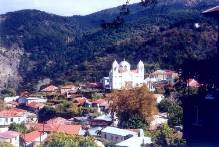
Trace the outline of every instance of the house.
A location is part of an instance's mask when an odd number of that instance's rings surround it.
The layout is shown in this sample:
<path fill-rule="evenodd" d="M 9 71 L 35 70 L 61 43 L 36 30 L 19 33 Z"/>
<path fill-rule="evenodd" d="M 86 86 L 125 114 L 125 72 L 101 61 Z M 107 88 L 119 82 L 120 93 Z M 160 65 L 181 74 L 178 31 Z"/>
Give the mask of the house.
<path fill-rule="evenodd" d="M 99 136 L 99 134 L 103 128 L 101 127 L 93 127 L 91 128 L 90 128 L 87 130 L 89 135 L 92 136 Z"/>
<path fill-rule="evenodd" d="M 108 83 L 104 83 L 107 84 L 102 86 L 105 87 L 110 87 L 110 89 L 115 89 L 120 90 L 124 88 L 132 88 L 142 86 L 144 81 L 144 65 L 142 61 L 139 61 L 138 65 L 137 63 L 137 69 L 133 70 L 131 70 L 131 65 L 126 61 L 125 60 L 119 63 L 115 60 L 112 65 L 111 72 L 110 70 L 109 75 L 109 86 Z M 104 78 L 107 79 L 108 79 L 108 78 Z"/>
<path fill-rule="evenodd" d="M 48 94 L 54 94 L 58 92 L 59 88 L 53 85 L 49 85 L 51 86 L 47 86 L 47 87 L 42 89 L 41 92 Z"/>
<path fill-rule="evenodd" d="M 5 97 L 4 99 L 4 103 L 6 103 L 6 104 L 10 102 L 15 101 L 20 97 L 18 96 L 14 96 L 10 97 Z"/>
<path fill-rule="evenodd" d="M 33 128 L 39 131 L 44 131 L 48 133 L 64 133 L 72 135 L 81 135 L 83 133 L 82 126 L 80 125 L 75 125 L 59 124 L 50 124 L 44 123 L 46 124 L 39 123 L 37 124 L 32 124 L 27 127 Z"/>
<path fill-rule="evenodd" d="M 31 102 L 26 105 L 29 111 L 36 113 L 41 109 L 43 108 L 45 104 L 36 102 Z"/>
<path fill-rule="evenodd" d="M 13 123 L 17 123 L 19 124 L 27 121 L 27 115 L 25 110 L 15 108 L 11 108 L 11 109 L 0 111 L 0 126 L 7 126 Z"/>
<path fill-rule="evenodd" d="M 6 106 L 10 108 L 15 108 L 19 106 L 19 103 L 15 101 L 11 101 L 11 102 L 6 103 Z"/>
<path fill-rule="evenodd" d="M 124 129 L 117 128 L 115 127 L 111 127 L 109 126 L 105 128 L 101 131 L 101 138 L 106 139 L 112 142 L 117 143 L 128 139 L 129 138 L 133 137 L 134 136 L 138 136 L 138 133 L 136 132 Z"/>
<path fill-rule="evenodd" d="M 90 123 L 90 118 L 87 116 L 84 116 L 80 117 L 75 117 L 68 120 L 75 123 L 78 123 L 82 125 L 89 125 Z"/>
<path fill-rule="evenodd" d="M 103 99 L 98 99 L 92 102 L 92 107 L 99 107 L 101 111 L 102 110 L 103 111 L 109 108 L 109 102 L 107 100 Z"/>
<path fill-rule="evenodd" d="M 168 84 L 172 84 L 171 85 L 175 84 L 175 80 L 178 78 L 178 73 L 174 72 L 176 71 L 166 70 L 156 70 L 156 71 L 150 74 L 144 81 L 144 82 L 147 86 L 150 92 L 151 91 L 155 91 L 157 87 L 162 87 Z"/>
<path fill-rule="evenodd" d="M 48 135 L 46 132 L 32 131 L 34 132 L 32 132 L 22 135 L 23 145 L 26 147 L 31 147 L 40 145 L 42 143 L 47 139 Z"/>
<path fill-rule="evenodd" d="M 174 84 L 174 80 L 178 78 L 179 76 L 177 75 L 179 74 L 174 71 L 168 70 L 158 70 L 150 74 L 150 78 L 155 78 L 157 82 L 160 81 L 167 81 L 171 84 Z"/>
<path fill-rule="evenodd" d="M 64 118 L 60 117 L 56 117 L 51 119 L 45 122 L 48 124 L 61 124 L 59 125 L 64 124 L 71 124 L 71 121 L 68 120 Z"/>
<path fill-rule="evenodd" d="M 79 88 L 74 85 L 64 85 L 66 86 L 62 86 L 60 89 L 60 92 L 62 95 L 67 94 L 67 95 L 72 93 L 76 93 L 78 89 Z"/>
<path fill-rule="evenodd" d="M 152 92 L 156 90 L 155 88 L 155 84 L 154 84 L 157 80 L 154 78 L 147 77 L 144 81 L 144 84 L 146 84 L 150 92 L 151 91 Z"/>
<path fill-rule="evenodd" d="M 93 89 L 98 89 L 102 88 L 102 84 L 98 82 L 88 82 L 86 83 L 84 88 Z"/>
<path fill-rule="evenodd" d="M 71 125 L 71 121 L 69 121 L 63 118 L 59 117 L 55 118 L 49 120 L 45 123 L 29 124 L 25 125 L 29 128 L 34 128 L 35 130 L 48 132 L 49 133 L 57 132 L 58 133 L 65 133 L 73 135 L 81 135 L 82 131 L 82 126 L 80 125 Z"/>
<path fill-rule="evenodd" d="M 146 137 L 142 136 L 141 137 L 135 136 L 133 137 L 132 137 L 128 139 L 116 144 L 116 147 L 149 147 L 152 143 L 151 139 L 150 137 Z"/>
<path fill-rule="evenodd" d="M 33 102 L 38 103 L 46 103 L 47 101 L 48 100 L 42 97 L 19 97 L 17 100 L 17 101 L 19 104 L 20 105 L 26 105 Z"/>
<path fill-rule="evenodd" d="M 12 131 L 8 131 L 0 133 L 0 142 L 5 142 L 9 143 L 15 147 L 19 147 L 20 145 L 20 134 L 18 132 Z"/>
<path fill-rule="evenodd" d="M 83 106 L 85 102 L 86 102 L 90 101 L 86 98 L 84 97 L 78 97 L 73 99 L 73 103 L 74 103 L 78 106 Z"/>
<path fill-rule="evenodd" d="M 187 86 L 194 88 L 199 88 L 200 86 L 199 82 L 194 79 L 188 79 L 187 83 L 188 81 Z"/>
<path fill-rule="evenodd" d="M 99 126 L 103 127 L 110 126 L 112 123 L 112 119 L 111 115 L 108 115 L 104 114 L 102 115 L 97 117 L 90 121 L 90 125 L 95 127 Z"/>

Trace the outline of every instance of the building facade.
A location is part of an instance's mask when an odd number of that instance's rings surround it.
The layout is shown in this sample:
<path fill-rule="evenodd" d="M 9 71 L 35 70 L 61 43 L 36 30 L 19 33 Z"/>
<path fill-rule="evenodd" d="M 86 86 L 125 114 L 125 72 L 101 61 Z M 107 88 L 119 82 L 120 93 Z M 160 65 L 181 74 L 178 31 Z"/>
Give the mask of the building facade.
<path fill-rule="evenodd" d="M 19 124 L 24 123 L 27 121 L 26 111 L 19 109 L 13 108 L 15 109 L 4 110 L 0 112 L 0 126 L 8 126 L 13 123 Z"/>
<path fill-rule="evenodd" d="M 20 134 L 18 132 L 12 131 L 8 131 L 0 133 L 0 142 L 5 142 L 9 143 L 13 146 L 15 147 L 19 147 L 20 145 Z"/>
<path fill-rule="evenodd" d="M 119 63 L 115 60 L 112 65 L 112 68 L 110 72 L 109 73 L 109 85 L 110 89 L 115 89 L 119 90 L 125 88 L 133 88 L 142 86 L 144 82 L 144 65 L 142 61 L 139 61 L 138 65 L 137 63 L 137 69 L 133 70 L 131 70 L 131 65 L 126 61 L 125 60 Z M 108 85 L 103 85 L 106 86 Z"/>

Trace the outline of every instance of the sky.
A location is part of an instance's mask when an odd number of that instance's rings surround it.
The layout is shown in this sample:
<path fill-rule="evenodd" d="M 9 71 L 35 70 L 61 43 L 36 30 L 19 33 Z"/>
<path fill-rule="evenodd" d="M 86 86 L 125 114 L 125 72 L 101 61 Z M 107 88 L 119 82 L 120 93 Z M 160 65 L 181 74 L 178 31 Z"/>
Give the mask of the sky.
<path fill-rule="evenodd" d="M 63 16 L 82 15 L 86 15 L 92 13 L 108 8 L 110 8 L 118 6 L 123 4 L 127 1 L 125 0 L 0 0 L 0 14 L 5 14 L 3 13 L 10 12 L 25 9 L 36 9 L 47 12 Z M 131 0 L 130 3 L 133 3 L 140 2 L 140 0 Z"/>

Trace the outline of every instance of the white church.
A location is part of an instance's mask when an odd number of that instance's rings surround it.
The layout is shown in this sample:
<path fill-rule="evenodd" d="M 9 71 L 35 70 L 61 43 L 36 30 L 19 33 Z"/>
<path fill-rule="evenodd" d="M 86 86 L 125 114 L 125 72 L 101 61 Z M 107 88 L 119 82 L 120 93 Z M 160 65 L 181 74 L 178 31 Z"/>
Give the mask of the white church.
<path fill-rule="evenodd" d="M 115 89 L 119 90 L 125 88 L 129 88 L 127 89 L 138 87 L 143 85 L 144 81 L 144 64 L 141 60 L 137 65 L 137 69 L 133 70 L 131 70 L 131 65 L 126 61 L 125 60 L 119 63 L 115 60 L 112 65 L 112 68 L 109 73 L 109 77 L 104 77 L 102 82 L 105 89 Z"/>

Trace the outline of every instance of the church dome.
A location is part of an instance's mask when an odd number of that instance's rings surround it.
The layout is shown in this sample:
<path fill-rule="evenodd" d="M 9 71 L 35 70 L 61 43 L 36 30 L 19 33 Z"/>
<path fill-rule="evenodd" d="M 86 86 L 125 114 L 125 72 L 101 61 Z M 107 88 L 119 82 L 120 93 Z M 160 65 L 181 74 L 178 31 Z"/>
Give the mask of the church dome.
<path fill-rule="evenodd" d="M 125 66 L 130 67 L 130 65 L 127 61 L 123 60 L 125 61 L 120 62 L 120 66 L 125 67 Z"/>
<path fill-rule="evenodd" d="M 127 61 L 123 60 L 125 61 L 120 62 L 119 67 L 119 71 L 122 72 L 130 71 L 130 65 Z"/>

